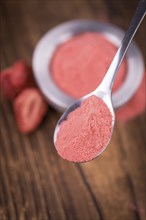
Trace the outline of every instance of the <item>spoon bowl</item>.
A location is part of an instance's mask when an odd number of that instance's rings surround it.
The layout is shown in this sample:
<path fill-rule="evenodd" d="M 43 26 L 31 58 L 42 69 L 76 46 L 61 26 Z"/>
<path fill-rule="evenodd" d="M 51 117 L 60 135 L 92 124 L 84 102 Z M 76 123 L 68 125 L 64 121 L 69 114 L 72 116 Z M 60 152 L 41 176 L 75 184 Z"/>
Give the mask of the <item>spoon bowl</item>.
<path fill-rule="evenodd" d="M 57 139 L 57 135 L 59 131 L 60 127 L 62 123 L 63 122 L 68 119 L 68 115 L 75 110 L 81 106 L 84 100 L 85 100 L 91 96 L 93 95 L 98 97 L 98 98 L 102 99 L 103 102 L 107 105 L 110 112 L 112 116 L 112 128 L 111 135 L 108 142 L 107 143 L 102 149 L 102 150 L 97 153 L 97 155 L 92 159 L 94 159 L 102 153 L 108 145 L 111 139 L 115 122 L 115 115 L 112 102 L 111 99 L 111 94 L 107 92 L 104 92 L 98 88 L 96 90 L 92 92 L 78 100 L 74 103 L 63 113 L 58 122 L 55 129 L 54 134 L 54 146 L 55 144 Z"/>

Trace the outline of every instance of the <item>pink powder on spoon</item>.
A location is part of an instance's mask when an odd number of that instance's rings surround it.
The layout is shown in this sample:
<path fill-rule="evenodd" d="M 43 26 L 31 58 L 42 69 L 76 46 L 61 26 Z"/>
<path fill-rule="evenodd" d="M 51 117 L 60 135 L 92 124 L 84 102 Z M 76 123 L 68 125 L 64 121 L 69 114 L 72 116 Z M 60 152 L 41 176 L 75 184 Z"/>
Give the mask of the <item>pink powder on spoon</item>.
<path fill-rule="evenodd" d="M 112 116 L 110 111 L 105 103 L 99 98 L 93 95 L 88 98 L 82 102 L 81 106 L 69 114 L 67 120 L 61 123 L 57 136 L 55 146 L 57 150 L 59 155 L 63 158 L 70 161 L 77 162 L 82 162 L 89 161 L 95 158 L 98 154 L 102 152 L 107 145 L 111 136 L 112 128 Z"/>

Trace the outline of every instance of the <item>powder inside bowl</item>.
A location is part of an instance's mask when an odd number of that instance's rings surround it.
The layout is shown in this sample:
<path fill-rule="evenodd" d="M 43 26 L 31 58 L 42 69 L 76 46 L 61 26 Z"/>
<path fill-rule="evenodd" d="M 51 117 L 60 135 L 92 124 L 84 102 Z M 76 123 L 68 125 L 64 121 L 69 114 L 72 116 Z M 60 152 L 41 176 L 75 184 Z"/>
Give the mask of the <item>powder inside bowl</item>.
<path fill-rule="evenodd" d="M 94 32 L 87 32 L 74 36 L 74 37 L 58 47 L 52 59 L 51 66 L 51 71 L 52 77 L 55 82 L 59 88 L 69 95 L 75 98 L 79 98 L 93 91 L 99 85 L 103 78 L 118 48 L 115 46 L 102 35 L 102 34 Z M 127 67 L 126 60 L 124 60 L 119 70 L 114 86 L 113 91 L 117 90 L 121 85 L 125 79 L 126 71 Z"/>
<path fill-rule="evenodd" d="M 69 114 L 67 118 L 60 126 L 60 128 L 57 134 L 55 145 L 59 155 L 63 158 L 70 161 L 77 162 L 83 162 L 91 160 L 97 156 L 106 146 L 110 138 L 112 129 L 112 116 L 107 106 L 101 99 L 93 95 L 88 98 L 82 102 L 81 106 Z"/>

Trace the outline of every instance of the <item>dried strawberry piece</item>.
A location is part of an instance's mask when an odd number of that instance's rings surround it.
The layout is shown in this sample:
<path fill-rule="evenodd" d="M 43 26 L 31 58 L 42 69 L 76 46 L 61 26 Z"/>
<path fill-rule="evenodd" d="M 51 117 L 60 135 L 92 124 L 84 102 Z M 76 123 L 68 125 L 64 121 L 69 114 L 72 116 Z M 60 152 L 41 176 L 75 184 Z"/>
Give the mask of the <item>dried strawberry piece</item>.
<path fill-rule="evenodd" d="M 46 114 L 47 112 L 48 106 L 38 89 L 34 88 L 27 88 L 21 92 L 15 99 L 13 105 L 14 110 L 18 127 L 21 132 L 24 133 L 28 133 L 34 131 L 38 126 L 41 122 L 43 118 Z"/>
<path fill-rule="evenodd" d="M 1 89 L 4 95 L 7 99 L 12 100 L 17 95 L 26 87 L 30 86 L 35 85 L 35 80 L 34 80 L 31 67 L 28 66 L 24 61 L 20 60 L 21 61 L 18 61 L 11 67 L 2 71 L 2 72 L 0 75 L 0 83 Z"/>

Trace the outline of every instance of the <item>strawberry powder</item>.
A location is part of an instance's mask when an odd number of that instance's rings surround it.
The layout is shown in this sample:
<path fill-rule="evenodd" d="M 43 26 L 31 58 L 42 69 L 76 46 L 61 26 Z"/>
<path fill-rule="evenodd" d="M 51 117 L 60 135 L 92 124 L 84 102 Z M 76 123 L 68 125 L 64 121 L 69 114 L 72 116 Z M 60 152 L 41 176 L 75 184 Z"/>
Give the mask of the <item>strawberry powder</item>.
<path fill-rule="evenodd" d="M 101 82 L 118 48 L 115 46 L 102 35 L 102 34 L 94 32 L 88 32 L 81 34 L 77 35 L 63 44 L 59 46 L 54 55 L 51 63 L 51 67 L 52 77 L 55 82 L 59 88 L 69 95 L 75 98 L 79 98 L 91 92 L 96 89 Z M 114 85 L 113 91 L 117 90 L 123 82 L 125 78 L 127 66 L 126 65 L 126 61 L 125 59 L 119 70 L 119 74 L 117 76 Z"/>
<path fill-rule="evenodd" d="M 83 162 L 91 160 L 97 156 L 106 146 L 110 138 L 112 129 L 112 116 L 106 104 L 99 98 L 95 96 L 91 96 L 83 101 L 80 107 L 75 110 L 68 115 L 67 120 L 62 123 L 58 132 L 56 141 L 55 145 L 59 155 L 63 158 L 70 161 L 77 162 Z"/>

